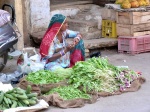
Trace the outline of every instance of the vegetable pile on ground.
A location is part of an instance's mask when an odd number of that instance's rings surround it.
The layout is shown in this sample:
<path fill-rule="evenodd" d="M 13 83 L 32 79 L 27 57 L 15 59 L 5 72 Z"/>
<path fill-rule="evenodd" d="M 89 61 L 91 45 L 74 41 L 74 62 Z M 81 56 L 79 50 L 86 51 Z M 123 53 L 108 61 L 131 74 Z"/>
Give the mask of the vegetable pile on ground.
<path fill-rule="evenodd" d="M 27 90 L 24 90 L 20 88 L 16 88 L 18 87 L 11 89 L 13 90 L 10 90 L 4 93 L 3 91 L 0 91 L 0 110 L 3 110 L 11 108 L 22 107 L 26 107 L 34 105 L 37 103 L 37 94 L 35 93 L 31 93 L 31 87 L 29 86 L 28 85 Z"/>
<path fill-rule="evenodd" d="M 80 98 L 86 99 L 90 99 L 90 96 L 87 94 L 86 94 L 78 89 L 71 86 L 61 86 L 63 87 L 59 87 L 51 89 L 48 93 L 44 94 L 47 95 L 57 93 L 58 93 L 61 98 L 65 100 L 70 100 Z"/>
<path fill-rule="evenodd" d="M 135 72 L 127 68 L 123 68 L 115 66 L 109 63 L 107 58 L 100 58 L 102 57 L 96 58 L 95 57 L 87 60 L 78 62 L 71 68 L 62 69 L 58 69 L 52 72 L 52 71 L 43 70 L 35 72 L 28 74 L 26 78 L 22 78 L 24 79 L 20 82 L 20 88 L 22 85 L 23 89 L 27 84 L 33 83 L 32 90 L 33 91 L 39 92 L 41 96 L 40 97 L 49 103 L 62 108 L 76 107 L 80 107 L 84 105 L 84 103 L 93 103 L 97 101 L 98 96 L 106 96 L 121 93 L 127 88 L 131 87 L 132 90 L 131 84 L 134 80 L 136 82 L 132 83 L 136 85 L 139 87 L 137 78 L 138 79 L 139 75 Z M 36 85 L 34 84 L 39 84 L 38 86 L 34 87 Z"/>
<path fill-rule="evenodd" d="M 65 77 L 59 76 L 57 75 L 53 72 L 46 70 L 39 70 L 41 71 L 33 72 L 27 75 L 26 80 L 35 84 L 44 84 L 57 83 L 64 80 L 65 79 L 67 78 Z"/>
<path fill-rule="evenodd" d="M 119 90 L 122 91 L 126 88 L 130 87 L 131 84 L 133 80 L 137 79 L 139 75 L 135 72 L 131 70 L 130 69 L 117 67 L 109 63 L 107 59 L 105 58 L 100 58 L 102 57 L 97 58 L 93 57 L 95 58 L 91 58 L 85 61 L 81 61 L 76 63 L 76 64 L 73 68 L 61 69 L 57 69 L 57 70 L 53 72 L 51 71 L 43 70 L 31 73 L 26 77 L 26 80 L 35 84 L 51 84 L 60 82 L 65 80 L 68 79 L 68 84 L 73 86 L 72 90 L 71 87 L 65 88 L 66 89 L 72 91 L 76 88 L 81 89 L 86 93 L 89 92 L 104 92 L 113 93 Z M 60 88 L 59 88 L 53 90 L 61 90 L 61 86 Z M 69 92 L 63 92 L 66 94 Z"/>
<path fill-rule="evenodd" d="M 121 68 L 119 68 L 110 64 L 106 58 L 92 58 L 86 61 L 82 62 L 75 63 L 77 64 L 71 69 L 73 69 L 73 73 L 71 77 L 69 79 L 69 84 L 72 84 L 75 88 L 79 88 L 82 87 L 84 92 L 92 91 L 101 92 L 107 92 L 112 93 L 119 90 L 120 88 L 123 89 L 128 86 L 127 85 L 126 83 L 130 84 L 137 76 L 137 74 L 133 71 L 127 69 Z M 122 72 L 125 72 L 123 71 L 127 72 L 122 78 Z"/>
<path fill-rule="evenodd" d="M 129 88 L 131 86 L 131 82 L 138 78 L 140 74 L 137 73 L 131 70 L 125 69 L 121 71 L 120 70 L 119 76 L 118 74 L 117 79 L 119 84 L 120 90 L 121 91 L 125 90 L 125 88 Z"/>

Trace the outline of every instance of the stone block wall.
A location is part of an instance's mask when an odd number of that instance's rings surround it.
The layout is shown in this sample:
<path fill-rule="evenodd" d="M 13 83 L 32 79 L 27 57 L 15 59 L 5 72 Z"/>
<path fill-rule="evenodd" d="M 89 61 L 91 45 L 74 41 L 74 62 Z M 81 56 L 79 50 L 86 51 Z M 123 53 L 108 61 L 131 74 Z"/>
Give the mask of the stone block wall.
<path fill-rule="evenodd" d="M 42 31 L 46 29 L 47 29 L 48 25 L 50 21 L 50 0 L 43 0 L 45 1 L 41 0 L 27 0 L 30 1 L 30 24 L 31 30 L 30 30 L 31 32 L 30 33 Z"/>

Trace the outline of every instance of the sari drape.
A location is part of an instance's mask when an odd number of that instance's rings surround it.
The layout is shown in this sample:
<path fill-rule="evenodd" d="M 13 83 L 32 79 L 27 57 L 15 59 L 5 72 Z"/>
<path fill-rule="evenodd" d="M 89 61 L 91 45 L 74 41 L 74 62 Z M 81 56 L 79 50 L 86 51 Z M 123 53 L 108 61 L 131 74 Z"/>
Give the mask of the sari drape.
<path fill-rule="evenodd" d="M 42 58 L 47 57 L 48 57 L 48 55 L 50 47 L 52 47 L 52 44 L 55 37 L 56 39 L 56 36 L 64 22 L 65 22 L 66 18 L 66 17 L 60 14 L 57 14 L 53 16 L 51 20 L 47 30 L 42 40 L 40 47 L 40 53 Z M 71 52 L 70 50 L 70 64 L 69 68 L 70 67 L 74 66 L 77 61 L 84 61 L 85 59 L 85 52 L 83 40 L 81 39 L 79 42 Z"/>

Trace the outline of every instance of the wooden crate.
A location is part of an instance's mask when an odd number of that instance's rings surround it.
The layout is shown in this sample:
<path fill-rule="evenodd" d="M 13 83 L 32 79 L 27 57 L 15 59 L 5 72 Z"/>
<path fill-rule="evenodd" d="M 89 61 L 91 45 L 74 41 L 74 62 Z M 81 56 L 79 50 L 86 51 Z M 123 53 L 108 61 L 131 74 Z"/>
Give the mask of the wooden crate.
<path fill-rule="evenodd" d="M 149 23 L 135 24 L 131 25 L 123 24 L 117 24 L 117 35 L 120 36 L 140 36 L 150 34 L 150 21 Z"/>
<path fill-rule="evenodd" d="M 116 15 L 116 20 L 118 24 L 130 24 L 130 25 L 134 24 L 138 24 L 150 22 L 150 12 L 117 12 Z"/>

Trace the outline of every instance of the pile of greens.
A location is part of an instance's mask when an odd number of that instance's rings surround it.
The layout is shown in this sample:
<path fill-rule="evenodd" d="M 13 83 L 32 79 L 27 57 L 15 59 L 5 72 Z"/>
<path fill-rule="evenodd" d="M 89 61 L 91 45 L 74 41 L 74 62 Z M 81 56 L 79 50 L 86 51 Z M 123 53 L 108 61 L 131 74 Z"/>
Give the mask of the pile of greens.
<path fill-rule="evenodd" d="M 95 57 L 87 60 L 87 61 L 75 63 L 77 64 L 72 68 L 73 70 L 73 74 L 69 79 L 69 84 L 71 84 L 76 88 L 82 87 L 84 92 L 90 91 L 103 92 L 107 92 L 112 93 L 120 89 L 127 87 L 128 86 L 123 86 L 128 84 L 126 83 L 128 82 L 124 81 L 126 79 L 130 84 L 133 80 L 134 79 L 130 80 L 132 76 L 133 77 L 137 77 L 137 75 L 136 73 L 125 68 L 119 68 L 109 63 L 107 59 L 105 58 L 95 58 Z M 125 77 L 127 77 L 124 79 L 120 78 L 120 73 L 121 75 L 122 71 L 128 71 L 128 76 L 126 73 Z"/>
<path fill-rule="evenodd" d="M 73 72 L 72 68 L 65 68 L 67 69 L 61 68 L 59 68 L 54 71 L 52 72 L 59 77 L 65 78 L 69 78 L 73 73 Z"/>
<path fill-rule="evenodd" d="M 115 67 L 108 63 L 108 60 L 104 58 L 90 58 L 89 60 L 82 62 L 78 62 L 73 68 L 74 73 L 69 79 L 69 83 L 72 84 L 75 88 L 82 87 L 84 92 L 90 91 L 105 92 L 113 92 L 119 89 L 118 85 L 116 79 L 115 81 L 117 71 L 114 70 Z"/>
<path fill-rule="evenodd" d="M 128 87 L 130 87 L 131 83 L 134 79 L 138 78 L 138 74 L 135 72 L 126 68 L 122 68 L 114 66 L 115 65 L 110 64 L 106 58 L 100 58 L 102 57 L 97 58 L 93 57 L 95 58 L 91 58 L 85 61 L 81 61 L 76 63 L 76 64 L 73 68 L 69 68 L 65 69 L 61 68 L 54 71 L 43 70 L 31 73 L 26 77 L 27 80 L 35 84 L 44 84 L 57 83 L 66 79 L 68 79 L 68 83 L 73 86 L 73 90 L 75 88 L 82 88 L 85 93 L 89 91 L 102 92 L 107 92 L 112 93 L 119 90 L 123 90 Z M 70 90 L 67 87 L 68 91 Z"/>
<path fill-rule="evenodd" d="M 91 97 L 87 94 L 84 93 L 78 89 L 71 86 L 61 86 L 63 87 L 59 87 L 51 89 L 48 93 L 44 94 L 46 95 L 55 94 L 53 93 L 58 93 L 61 98 L 65 100 L 70 100 L 80 98 L 86 99 L 90 99 Z"/>
<path fill-rule="evenodd" d="M 65 78 L 66 77 L 61 77 L 48 70 L 40 70 L 40 71 L 29 73 L 26 78 L 26 80 L 35 84 L 44 84 L 57 83 L 64 80 Z"/>

